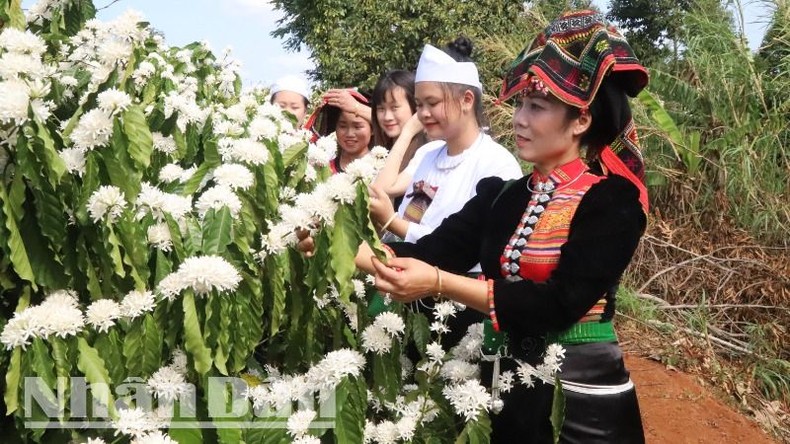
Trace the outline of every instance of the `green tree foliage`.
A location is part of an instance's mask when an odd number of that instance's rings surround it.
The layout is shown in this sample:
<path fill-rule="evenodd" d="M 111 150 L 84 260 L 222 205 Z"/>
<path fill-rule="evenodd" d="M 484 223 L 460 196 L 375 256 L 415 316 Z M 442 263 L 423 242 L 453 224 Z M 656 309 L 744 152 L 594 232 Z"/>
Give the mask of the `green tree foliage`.
<path fill-rule="evenodd" d="M 643 62 L 650 64 L 674 58 L 678 55 L 683 12 L 688 10 L 691 5 L 690 0 L 611 0 L 610 9 L 607 15 L 608 19 L 618 23 L 619 27 L 626 32 L 628 40 Z"/>
<path fill-rule="evenodd" d="M 390 0 L 371 1 L 323 0 L 274 0 L 274 6 L 285 14 L 274 36 L 286 38 L 286 46 L 293 50 L 304 46 L 310 49 L 317 68 L 310 74 L 317 80 L 329 86 L 355 86 L 372 87 L 380 74 L 389 69 L 414 69 L 424 44 L 429 43 L 442 46 L 459 35 L 466 35 L 475 42 L 484 35 L 495 35 L 513 32 L 515 19 L 523 12 L 523 2 L 514 0 L 482 0 L 473 2 L 452 0 L 422 0 L 412 1 Z M 481 63 L 484 83 L 496 85 L 501 73 L 500 67 Z M 485 61 L 475 51 L 472 56 L 478 62 Z"/>
<path fill-rule="evenodd" d="M 662 141 L 652 137 L 646 140 L 647 154 L 655 168 L 670 168 L 663 173 L 654 175 L 656 185 L 664 179 L 665 184 L 656 189 L 658 198 L 664 197 L 669 210 L 681 209 L 690 215 L 715 215 L 719 222 L 724 217 L 751 231 L 755 236 L 769 241 L 786 242 L 786 234 L 790 226 L 790 207 L 786 197 L 790 166 L 786 152 L 787 116 L 790 111 L 787 76 L 788 60 L 785 46 L 789 35 L 787 7 L 775 9 L 772 32 L 767 35 L 762 54 L 757 57 L 750 51 L 732 19 L 732 11 L 717 0 L 696 0 L 690 12 L 683 14 L 682 43 L 685 49 L 672 69 L 654 67 L 651 71 L 651 97 L 646 93 L 639 97 L 651 116 L 641 122 L 648 127 L 645 132 L 662 135 Z M 684 182 L 693 193 L 663 193 Z"/>

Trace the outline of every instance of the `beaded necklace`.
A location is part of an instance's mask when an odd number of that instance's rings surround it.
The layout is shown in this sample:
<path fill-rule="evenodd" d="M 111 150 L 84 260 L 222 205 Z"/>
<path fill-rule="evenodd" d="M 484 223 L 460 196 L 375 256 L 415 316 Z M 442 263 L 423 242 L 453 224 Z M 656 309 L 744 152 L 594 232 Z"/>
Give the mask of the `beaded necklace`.
<path fill-rule="evenodd" d="M 547 206 L 555 192 L 570 186 L 586 173 L 586 167 L 573 179 L 558 185 L 550 176 L 544 181 L 538 180 L 534 190 L 530 185 L 532 178 L 527 182 L 526 187 L 531 194 L 529 203 L 514 233 L 505 247 L 503 254 L 506 260 L 501 266 L 501 271 L 506 280 L 517 281 L 522 279 L 519 273 L 521 267 L 519 263 L 523 251 L 541 216 L 545 211 Z"/>

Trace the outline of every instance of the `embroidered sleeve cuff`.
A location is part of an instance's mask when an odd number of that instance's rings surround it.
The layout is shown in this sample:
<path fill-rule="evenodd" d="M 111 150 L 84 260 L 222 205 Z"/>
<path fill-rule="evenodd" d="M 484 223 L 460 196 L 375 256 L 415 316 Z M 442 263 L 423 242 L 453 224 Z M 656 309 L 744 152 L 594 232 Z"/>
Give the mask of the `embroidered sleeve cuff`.
<path fill-rule="evenodd" d="M 487 279 L 487 297 L 489 312 L 489 316 L 491 320 L 494 331 L 500 332 L 500 328 L 496 314 L 494 298 L 494 281 L 491 279 Z"/>

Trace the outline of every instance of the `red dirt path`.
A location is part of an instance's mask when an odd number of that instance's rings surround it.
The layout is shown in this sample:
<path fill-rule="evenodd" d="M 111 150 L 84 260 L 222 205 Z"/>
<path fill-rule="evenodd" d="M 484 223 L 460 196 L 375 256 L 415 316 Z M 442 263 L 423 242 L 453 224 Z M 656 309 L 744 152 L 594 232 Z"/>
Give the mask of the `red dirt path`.
<path fill-rule="evenodd" d="M 662 364 L 632 355 L 626 355 L 626 365 L 636 386 L 643 420 L 647 444 L 709 444 L 772 444 L 776 443 L 754 422 L 721 401 L 699 384 L 689 375 L 668 369 Z"/>

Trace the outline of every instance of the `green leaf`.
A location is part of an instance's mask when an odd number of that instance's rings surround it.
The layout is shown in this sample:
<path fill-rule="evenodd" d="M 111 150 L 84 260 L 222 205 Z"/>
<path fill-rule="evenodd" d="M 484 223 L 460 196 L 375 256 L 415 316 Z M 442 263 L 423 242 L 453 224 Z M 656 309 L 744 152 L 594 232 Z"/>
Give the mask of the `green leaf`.
<path fill-rule="evenodd" d="M 198 167 L 192 176 L 184 183 L 182 188 L 181 195 L 188 196 L 194 194 L 198 189 L 203 180 L 208 172 L 212 170 L 212 167 L 204 163 Z"/>
<path fill-rule="evenodd" d="M 302 142 L 291 146 L 284 151 L 282 155 L 283 164 L 285 168 L 289 167 L 295 162 L 304 158 L 308 148 L 308 143 Z"/>
<path fill-rule="evenodd" d="M 96 350 L 90 346 L 84 338 L 78 336 L 78 348 L 79 354 L 77 366 L 91 385 L 91 392 L 94 399 L 106 405 L 111 416 L 115 417 L 116 413 L 115 409 L 114 400 L 110 389 L 111 379 L 103 361 Z"/>
<path fill-rule="evenodd" d="M 33 147 L 38 157 L 44 166 L 44 171 L 49 177 L 50 184 L 54 186 L 58 184 L 63 176 L 66 172 L 66 165 L 57 152 L 54 141 L 47 127 L 42 123 L 36 119 L 35 123 L 36 131 L 36 143 L 33 143 Z"/>
<path fill-rule="evenodd" d="M 400 360 L 401 352 L 399 343 L 396 340 L 391 351 L 382 355 L 374 354 L 373 359 L 373 379 L 376 387 L 387 400 L 393 402 L 398 394 L 400 388 L 401 378 L 401 365 Z"/>
<path fill-rule="evenodd" d="M 45 189 L 32 189 L 37 218 L 41 233 L 50 241 L 53 246 L 57 246 L 61 244 L 66 237 L 66 230 L 65 228 L 67 224 L 66 213 L 60 194 L 46 184 L 41 185 Z"/>
<path fill-rule="evenodd" d="M 211 209 L 206 215 L 203 224 L 203 245 L 202 250 L 204 254 L 211 255 L 222 255 L 226 250 L 228 245 L 232 242 L 233 232 L 233 219 L 230 211 L 227 206 L 224 206 L 218 210 Z"/>
<path fill-rule="evenodd" d="M 9 21 L 9 25 L 14 28 L 24 31 L 26 27 L 26 21 L 24 13 L 21 6 L 21 0 L 9 0 L 6 11 L 8 15 Z"/>
<path fill-rule="evenodd" d="M 270 329 L 269 334 L 273 336 L 279 331 L 285 313 L 286 301 L 287 299 L 285 278 L 283 272 L 287 269 L 288 265 L 287 257 L 283 255 L 278 255 L 274 256 L 267 256 L 264 261 L 264 273 L 268 278 L 265 282 L 265 287 L 267 291 L 266 299 L 270 304 L 269 309 Z"/>
<path fill-rule="evenodd" d="M 222 162 L 218 150 L 218 143 L 216 137 L 212 134 L 204 134 L 203 150 L 204 164 L 214 167 L 220 166 Z M 209 127 L 207 124 L 206 126 L 207 130 Z"/>
<path fill-rule="evenodd" d="M 10 415 L 16 411 L 19 407 L 18 401 L 19 399 L 19 389 L 21 378 L 21 372 L 22 352 L 21 348 L 17 347 L 12 351 L 11 356 L 10 363 L 6 371 L 5 380 L 5 387 L 4 400 L 6 408 L 6 414 Z"/>
<path fill-rule="evenodd" d="M 490 442 L 490 435 L 492 431 L 490 419 L 486 412 L 481 412 L 476 419 L 467 423 L 457 441 L 455 442 L 466 442 L 470 444 L 486 444 Z"/>
<path fill-rule="evenodd" d="M 127 201 L 135 200 L 141 189 L 142 175 L 134 167 L 131 159 L 129 156 L 129 144 L 117 119 L 115 119 L 113 133 L 111 140 L 112 146 L 99 151 L 105 166 L 106 173 L 110 179 L 110 184 L 116 186 L 122 190 L 126 197 Z"/>
<path fill-rule="evenodd" d="M 10 258 L 14 268 L 14 272 L 21 278 L 34 284 L 35 279 L 26 248 L 19 231 L 17 221 L 21 220 L 22 206 L 24 199 L 24 186 L 21 176 L 17 176 L 11 186 L 10 192 L 6 191 L 5 184 L 0 183 L 0 200 L 2 200 L 2 210 L 5 216 L 4 219 L 8 237 L 6 240 L 10 253 Z M 22 190 L 20 193 L 14 190 Z"/>
<path fill-rule="evenodd" d="M 30 351 L 28 352 L 32 358 L 32 365 L 36 375 L 42 378 L 47 387 L 54 388 L 56 384 L 56 381 L 54 365 L 49 349 L 42 339 L 37 337 L 32 342 Z"/>
<path fill-rule="evenodd" d="M 414 313 L 409 316 L 410 322 L 411 335 L 417 348 L 422 355 L 425 356 L 427 345 L 431 340 L 431 336 L 429 324 L 430 324 L 426 316 L 422 313 Z"/>
<path fill-rule="evenodd" d="M 123 344 L 123 354 L 126 359 L 126 366 L 129 375 L 142 377 L 149 376 L 158 369 L 161 363 L 161 354 L 162 336 L 156 323 L 149 312 L 141 319 L 135 320 L 125 338 Z"/>
<path fill-rule="evenodd" d="M 197 422 L 179 421 L 172 421 L 177 423 L 177 427 L 173 427 L 171 422 L 171 428 L 167 431 L 170 438 L 181 444 L 202 444 L 204 443 L 202 432 L 198 423 Z"/>
<path fill-rule="evenodd" d="M 130 157 L 135 161 L 141 170 L 149 166 L 153 149 L 153 143 L 152 136 L 147 123 L 142 109 L 136 105 L 131 105 L 123 114 L 123 127 L 129 142 L 128 148 Z"/>
<path fill-rule="evenodd" d="M 362 442 L 365 420 L 365 411 L 367 407 L 367 391 L 364 381 L 358 379 L 354 377 L 348 377 L 339 384 L 336 390 L 336 427 L 334 431 L 337 442 L 346 443 L 358 443 Z"/>
<path fill-rule="evenodd" d="M 555 375 L 555 379 L 552 406 L 550 419 L 552 426 L 554 442 L 555 444 L 559 442 L 565 416 L 565 396 L 562 388 L 562 384 L 559 376 Z"/>
<path fill-rule="evenodd" d="M 107 243 L 106 248 L 111 263 L 114 269 L 115 274 L 122 278 L 126 275 L 123 264 L 123 260 L 120 248 L 120 242 L 112 226 L 106 226 L 104 231 L 106 236 L 105 238 Z"/>
<path fill-rule="evenodd" d="M 138 223 L 122 217 L 115 225 L 118 231 L 124 251 L 123 259 L 124 263 L 130 267 L 132 277 L 134 278 L 137 290 L 142 290 L 146 288 L 150 273 L 148 262 L 149 249 L 146 242 L 146 234 Z"/>
<path fill-rule="evenodd" d="M 183 260 L 187 257 L 185 252 L 183 243 L 181 230 L 177 221 L 169 214 L 165 214 L 164 217 L 170 232 L 171 240 L 173 244 L 173 249 L 177 257 Z"/>
<path fill-rule="evenodd" d="M 194 293 L 186 289 L 182 298 L 184 314 L 184 333 L 186 350 L 192 355 L 195 368 L 201 376 L 205 374 L 210 370 L 212 363 L 211 350 L 206 347 L 200 327 L 198 316 L 195 305 Z"/>
<path fill-rule="evenodd" d="M 96 342 L 93 346 L 104 359 L 104 363 L 107 367 L 107 371 L 110 375 L 110 379 L 114 381 L 123 381 L 126 377 L 126 368 L 124 365 L 124 345 L 119 337 L 117 328 L 113 327 L 106 333 L 101 333 L 97 335 Z M 140 373 L 133 373 L 134 376 L 140 376 Z M 133 365 L 137 366 L 136 361 Z M 129 338 L 128 334 L 125 338 Z"/>
<path fill-rule="evenodd" d="M 330 265 L 334 273 L 334 281 L 339 292 L 342 299 L 347 301 L 353 291 L 353 287 L 351 280 L 356 270 L 355 259 L 360 242 L 355 225 L 354 217 L 352 208 L 346 205 L 340 205 L 335 215 L 335 224 L 331 234 L 331 243 L 329 248 L 330 258 Z"/>

